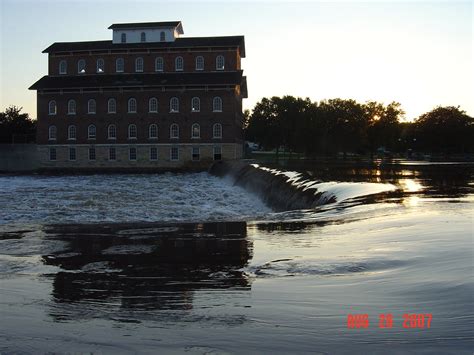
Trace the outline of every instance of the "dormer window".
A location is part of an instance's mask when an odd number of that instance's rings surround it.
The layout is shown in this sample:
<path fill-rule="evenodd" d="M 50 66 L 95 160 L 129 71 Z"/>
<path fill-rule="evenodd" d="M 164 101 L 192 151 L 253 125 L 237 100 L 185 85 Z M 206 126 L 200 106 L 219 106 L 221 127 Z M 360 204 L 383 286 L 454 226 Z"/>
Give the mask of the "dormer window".
<path fill-rule="evenodd" d="M 126 35 L 127 34 L 123 33 L 121 35 L 121 43 L 126 43 Z"/>
<path fill-rule="evenodd" d="M 141 32 L 140 41 L 142 42 L 146 42 L 146 34 L 145 32 Z"/>
<path fill-rule="evenodd" d="M 160 41 L 163 42 L 166 40 L 166 36 L 164 31 L 161 31 L 160 34 Z"/>

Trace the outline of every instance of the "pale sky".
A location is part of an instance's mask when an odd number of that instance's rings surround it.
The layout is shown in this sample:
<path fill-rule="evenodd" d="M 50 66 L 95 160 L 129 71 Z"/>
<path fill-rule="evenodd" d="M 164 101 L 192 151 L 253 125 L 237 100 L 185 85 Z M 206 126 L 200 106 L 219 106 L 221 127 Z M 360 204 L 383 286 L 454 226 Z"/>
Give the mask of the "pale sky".
<path fill-rule="evenodd" d="M 110 0 L 77 1 L 1 0 L 0 74 L 0 111 L 11 105 L 19 106 L 36 118 L 36 92 L 27 90 L 30 85 L 47 73 L 47 55 L 40 52 L 54 42 L 104 40 L 111 39 L 112 31 L 106 28 L 113 23 L 182 20 L 185 36 L 208 36 L 245 35 L 246 57 L 241 63 L 248 80 L 249 98 L 244 100 L 244 108 L 252 108 L 262 97 L 289 95 L 307 97 L 316 100 L 335 98 L 352 98 L 362 102 L 374 100 L 386 103 L 397 101 L 401 103 L 410 120 L 438 105 L 459 105 L 473 117 L 474 113 L 473 2 L 439 1 L 371 1 L 367 2 L 347 1 L 322 2 L 318 1 L 212 1 L 114 1 Z"/>

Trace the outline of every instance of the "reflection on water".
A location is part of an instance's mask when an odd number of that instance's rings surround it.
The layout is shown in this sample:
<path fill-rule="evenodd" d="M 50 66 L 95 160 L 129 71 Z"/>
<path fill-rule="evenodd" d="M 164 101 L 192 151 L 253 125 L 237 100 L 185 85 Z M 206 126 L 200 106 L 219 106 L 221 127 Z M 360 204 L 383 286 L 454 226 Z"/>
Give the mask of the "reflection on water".
<path fill-rule="evenodd" d="M 191 309 L 193 305 L 193 291 L 200 289 L 232 289 L 249 290 L 250 282 L 241 270 L 248 263 L 252 256 L 252 244 L 246 238 L 246 222 L 223 222 L 221 223 L 187 224 L 167 226 L 149 224 L 131 225 L 71 225 L 49 226 L 45 228 L 46 238 L 63 242 L 65 246 L 63 250 L 43 256 L 44 264 L 62 267 L 62 271 L 54 275 L 52 295 L 56 305 L 50 314 L 57 320 L 71 320 L 87 317 L 123 318 L 123 311 L 147 311 L 171 309 Z"/>

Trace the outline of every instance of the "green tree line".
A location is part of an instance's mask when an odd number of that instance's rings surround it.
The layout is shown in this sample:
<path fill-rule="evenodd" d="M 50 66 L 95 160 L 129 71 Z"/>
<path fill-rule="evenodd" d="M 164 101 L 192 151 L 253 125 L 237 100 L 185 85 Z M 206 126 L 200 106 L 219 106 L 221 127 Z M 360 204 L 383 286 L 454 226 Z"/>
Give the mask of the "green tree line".
<path fill-rule="evenodd" d="M 291 96 L 278 97 L 264 98 L 256 104 L 252 111 L 247 113 L 245 129 L 246 140 L 257 143 L 265 149 L 271 150 L 282 147 L 289 151 L 302 153 L 307 156 L 316 155 L 331 155 L 339 152 L 365 154 L 376 152 L 378 148 L 383 147 L 390 152 L 404 152 L 410 149 L 421 152 L 451 153 L 474 153 L 474 118 L 469 116 L 458 107 L 438 107 L 422 115 L 413 122 L 403 122 L 405 113 L 399 102 L 392 102 L 387 105 L 373 101 L 361 103 L 351 99 L 332 99 L 313 102 L 308 98 L 298 98 Z"/>

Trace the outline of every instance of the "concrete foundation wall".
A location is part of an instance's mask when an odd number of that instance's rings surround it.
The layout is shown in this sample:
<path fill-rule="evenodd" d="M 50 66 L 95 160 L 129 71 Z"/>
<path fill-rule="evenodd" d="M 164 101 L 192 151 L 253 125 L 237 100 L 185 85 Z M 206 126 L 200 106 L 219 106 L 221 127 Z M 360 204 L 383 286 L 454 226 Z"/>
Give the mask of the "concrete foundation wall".
<path fill-rule="evenodd" d="M 33 144 L 0 144 L 0 172 L 24 172 L 31 171 L 35 170 L 39 168 L 39 155 L 37 145 Z"/>

